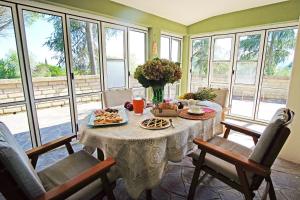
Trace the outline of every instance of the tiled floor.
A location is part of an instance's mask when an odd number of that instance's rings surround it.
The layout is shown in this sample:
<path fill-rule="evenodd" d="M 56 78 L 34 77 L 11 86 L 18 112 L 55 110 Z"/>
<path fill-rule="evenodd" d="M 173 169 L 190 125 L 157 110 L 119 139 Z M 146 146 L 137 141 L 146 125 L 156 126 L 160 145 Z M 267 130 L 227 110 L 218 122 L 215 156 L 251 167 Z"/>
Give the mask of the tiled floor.
<path fill-rule="evenodd" d="M 169 163 L 169 164 L 160 185 L 152 190 L 153 199 L 158 200 L 179 200 L 186 199 L 190 185 L 194 169 L 191 158 L 185 157 L 181 163 Z M 278 200 L 296 200 L 300 199 L 300 165 L 288 162 L 281 159 L 277 159 L 273 167 L 272 176 Z M 194 199 L 209 200 L 215 199 L 226 200 L 235 200 L 244 199 L 242 194 L 218 180 L 207 175 L 202 181 L 198 187 Z M 42 169 L 56 160 L 60 159 L 67 155 L 66 150 L 62 148 L 45 155 L 38 163 L 38 170 Z M 127 192 L 122 179 L 117 181 L 117 185 L 114 192 L 116 199 L 125 200 L 129 200 L 131 199 Z M 245 137 L 237 133 L 232 133 L 228 139 L 243 141 L 244 145 L 249 146 L 252 142 L 251 138 Z M 256 195 L 255 199 L 261 199 L 261 196 L 264 190 L 265 184 L 263 183 Z M 81 149 L 81 145 L 76 144 L 72 146 L 77 150 Z M 139 199 L 144 200 L 146 195 L 143 193 Z"/>

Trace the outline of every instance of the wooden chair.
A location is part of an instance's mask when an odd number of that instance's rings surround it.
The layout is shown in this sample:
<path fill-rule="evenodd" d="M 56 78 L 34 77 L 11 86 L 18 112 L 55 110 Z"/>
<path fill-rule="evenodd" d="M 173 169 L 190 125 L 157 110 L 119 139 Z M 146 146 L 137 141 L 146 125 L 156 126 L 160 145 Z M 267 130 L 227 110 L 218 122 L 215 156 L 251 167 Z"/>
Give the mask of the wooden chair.
<path fill-rule="evenodd" d="M 224 122 L 225 118 L 226 113 L 231 109 L 228 106 L 228 94 L 229 92 L 227 88 L 211 88 L 212 90 L 217 96 L 214 101 L 214 102 L 219 104 L 222 108 L 223 109 L 222 114 L 222 119 Z M 198 90 L 199 93 L 202 89 L 205 89 L 205 87 L 199 87 Z"/>
<path fill-rule="evenodd" d="M 194 139 L 194 143 L 198 146 L 198 150 L 192 153 L 193 161 L 195 169 L 188 197 L 189 200 L 193 199 L 199 179 L 200 171 L 202 170 L 229 185 L 244 194 L 246 200 L 252 199 L 255 195 L 254 191 L 258 189 L 264 179 L 265 179 L 267 183 L 265 192 L 262 199 L 266 199 L 268 193 L 271 200 L 275 200 L 276 197 L 271 178 L 271 167 L 288 137 L 290 133 L 290 129 L 286 126 L 291 123 L 294 115 L 293 111 L 286 109 L 279 109 L 274 116 L 271 121 L 262 134 L 248 129 L 246 128 L 223 122 L 227 129 L 223 137 L 217 136 L 208 142 L 206 142 L 200 139 Z M 253 151 L 250 149 L 231 141 L 226 140 L 231 129 L 243 133 L 252 137 L 256 145 Z"/>
<path fill-rule="evenodd" d="M 107 174 L 112 166 L 116 163 L 112 158 L 108 158 L 104 161 L 100 161 L 84 151 L 74 152 L 70 143 L 75 136 L 64 137 L 30 150 L 25 153 L 21 147 L 17 143 L 15 139 L 3 122 L 0 123 L 0 191 L 5 198 L 9 200 L 37 199 L 41 200 L 52 199 L 88 199 L 101 198 L 107 195 L 108 199 L 115 199 L 112 190 L 115 183 L 109 181 Z M 66 146 L 69 156 L 49 167 L 37 173 L 34 169 L 39 156 L 62 145 Z"/>
<path fill-rule="evenodd" d="M 122 105 L 127 101 L 131 102 L 132 101 L 133 95 L 132 89 L 124 89 L 120 90 L 109 90 L 104 92 L 104 101 L 105 107 L 110 107 Z"/>

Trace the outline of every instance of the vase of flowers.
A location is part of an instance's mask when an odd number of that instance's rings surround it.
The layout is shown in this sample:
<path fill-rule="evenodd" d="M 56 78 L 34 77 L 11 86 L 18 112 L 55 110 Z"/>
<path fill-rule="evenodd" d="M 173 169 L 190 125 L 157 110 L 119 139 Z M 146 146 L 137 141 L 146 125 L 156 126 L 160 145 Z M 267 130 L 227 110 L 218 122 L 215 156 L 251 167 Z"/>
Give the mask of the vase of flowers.
<path fill-rule="evenodd" d="M 154 58 L 153 60 L 148 60 L 145 64 L 137 66 L 134 76 L 142 86 L 146 88 L 151 87 L 153 91 L 153 99 L 152 99 L 154 104 L 158 104 L 164 100 L 164 86 L 168 83 L 173 83 L 181 79 L 182 74 L 180 66 L 180 63 L 176 63 L 169 60 L 165 59 Z"/>

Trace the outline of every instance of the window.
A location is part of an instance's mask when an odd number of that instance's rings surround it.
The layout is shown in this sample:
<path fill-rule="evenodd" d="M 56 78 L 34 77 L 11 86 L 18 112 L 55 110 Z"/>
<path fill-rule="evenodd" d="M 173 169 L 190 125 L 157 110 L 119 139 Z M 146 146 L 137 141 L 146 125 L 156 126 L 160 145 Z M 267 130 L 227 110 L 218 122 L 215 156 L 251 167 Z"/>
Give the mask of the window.
<path fill-rule="evenodd" d="M 161 58 L 171 60 L 174 62 L 181 62 L 181 43 L 182 39 L 175 37 L 166 35 L 162 35 L 161 37 L 160 56 Z M 180 83 L 179 81 L 172 84 L 168 84 L 166 85 L 164 91 L 166 99 L 167 98 L 173 99 L 179 96 L 180 88 Z"/>
<path fill-rule="evenodd" d="M 296 28 L 285 28 L 287 29 L 271 30 L 267 31 L 267 40 L 264 57 L 265 57 L 263 68 L 262 82 L 261 87 L 258 110 L 258 119 L 265 120 L 270 120 L 273 115 L 277 109 L 281 108 L 286 106 L 288 94 L 289 86 L 289 82 L 292 70 L 293 62 L 296 40 L 298 29 Z"/>
<path fill-rule="evenodd" d="M 126 40 L 125 42 L 127 32 L 125 27 L 113 25 L 104 24 L 103 32 L 104 40 L 104 56 L 105 70 L 106 72 L 105 77 L 106 89 L 121 88 L 126 88 L 127 82 L 127 78 L 126 74 L 127 70 L 125 49 L 127 49 Z"/>
<path fill-rule="evenodd" d="M 128 40 L 129 68 L 129 88 L 133 88 L 133 92 L 134 96 L 140 96 L 145 97 L 146 93 L 146 89 L 142 87 L 134 77 L 134 73 L 137 67 L 138 66 L 144 64 L 146 61 L 146 33 L 142 31 L 134 29 L 132 29 L 128 31 Z"/>
<path fill-rule="evenodd" d="M 96 21 L 88 20 L 84 18 L 80 18 L 72 16 L 68 16 L 67 20 L 69 33 L 71 54 L 71 66 L 75 84 L 76 106 L 76 116 L 80 123 L 88 114 L 90 110 L 102 108 L 101 98 L 102 98 L 101 74 L 102 72 L 100 66 L 100 50 L 99 46 L 100 42 L 99 36 L 100 28 L 100 23 Z"/>
<path fill-rule="evenodd" d="M 6 124 L 22 147 L 26 150 L 40 145 L 65 135 L 76 134 L 78 130 L 78 126 L 87 115 L 94 109 L 102 108 L 102 93 L 104 89 L 123 88 L 132 87 L 135 95 L 145 96 L 145 89 L 138 84 L 133 78 L 133 74 L 137 66 L 144 63 L 146 59 L 147 37 L 147 31 L 129 27 L 109 24 L 98 20 L 84 17 L 84 13 L 80 14 L 76 11 L 76 16 L 60 12 L 52 11 L 43 8 L 21 5 L 0 1 L 0 45 L 0 120 Z"/>
<path fill-rule="evenodd" d="M 24 46 L 26 47 L 29 56 L 27 61 L 31 72 L 31 76 L 29 80 L 33 87 L 33 103 L 35 107 L 38 126 L 38 131 L 40 134 L 42 144 L 49 142 L 51 140 L 56 139 L 62 136 L 74 133 L 74 121 L 72 117 L 71 104 L 70 106 L 71 96 L 69 89 L 70 81 L 68 77 L 66 59 L 66 54 L 65 49 L 67 48 L 64 36 L 65 27 L 65 23 L 64 15 L 52 12 L 24 7 L 20 10 L 23 28 L 22 30 L 24 34 Z"/>
<path fill-rule="evenodd" d="M 286 106 L 288 93 L 290 76 L 292 68 L 296 39 L 298 28 L 294 26 L 292 27 L 269 29 L 258 31 L 248 31 L 248 32 L 214 36 L 208 36 L 201 38 L 194 38 L 191 43 L 192 51 L 191 65 L 190 86 L 190 90 L 194 92 L 200 87 L 207 85 L 211 87 L 226 88 L 230 91 L 229 97 L 230 111 L 230 115 L 261 121 L 269 121 L 277 109 Z M 207 60 L 210 60 L 207 65 Z"/>
<path fill-rule="evenodd" d="M 212 44 L 213 47 L 212 52 L 213 50 L 211 62 L 210 85 L 211 87 L 222 88 L 229 88 L 230 81 L 231 77 L 231 71 L 232 66 L 234 37 L 231 35 L 224 35 L 226 36 L 221 36 L 213 37 L 212 39 L 213 43 Z"/>
<path fill-rule="evenodd" d="M 16 12 L 13 7 L 0 4 L 0 17 L 5 23 L 0 23 L 0 42 L 1 46 L 0 51 L 0 115 L 0 121 L 4 122 L 9 128 L 19 144 L 26 150 L 32 148 L 32 145 L 28 120 L 27 109 L 27 104 L 24 91 L 23 84 L 24 72 L 23 67 L 20 62 L 18 52 L 16 37 L 15 26 L 14 15 L 16 15 Z"/>
<path fill-rule="evenodd" d="M 192 41 L 192 50 L 191 71 L 191 91 L 193 92 L 197 92 L 198 88 L 201 87 L 207 87 L 208 85 L 208 79 L 209 61 L 210 51 L 209 53 L 210 38 L 203 38 L 201 39 L 196 39 Z"/>

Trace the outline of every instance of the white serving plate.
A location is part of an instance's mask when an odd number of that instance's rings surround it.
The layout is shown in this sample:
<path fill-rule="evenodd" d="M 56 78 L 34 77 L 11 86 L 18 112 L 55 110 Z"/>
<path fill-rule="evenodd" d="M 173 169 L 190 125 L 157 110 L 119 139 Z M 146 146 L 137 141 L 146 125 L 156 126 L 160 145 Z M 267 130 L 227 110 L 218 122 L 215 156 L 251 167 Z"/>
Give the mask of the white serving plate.
<path fill-rule="evenodd" d="M 94 110 L 89 116 L 88 121 L 88 125 L 92 126 L 93 127 L 103 127 L 110 126 L 119 125 L 126 124 L 128 121 L 128 117 L 126 112 L 125 109 L 118 109 L 118 114 L 124 119 L 121 122 L 117 123 L 100 124 L 95 125 L 94 122 L 94 121 L 96 117 L 94 114 Z"/>

